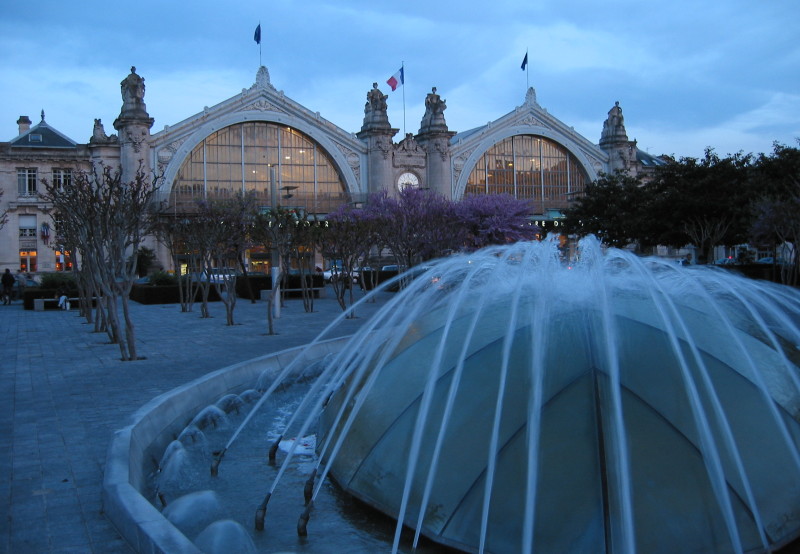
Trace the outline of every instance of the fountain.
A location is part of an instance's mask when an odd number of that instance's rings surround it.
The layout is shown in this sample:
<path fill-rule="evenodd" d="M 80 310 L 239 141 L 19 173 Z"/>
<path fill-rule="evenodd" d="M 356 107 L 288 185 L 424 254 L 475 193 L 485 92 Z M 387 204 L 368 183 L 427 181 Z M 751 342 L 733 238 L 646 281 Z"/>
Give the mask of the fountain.
<path fill-rule="evenodd" d="M 316 344 L 253 387 L 264 393 L 214 458 L 204 457 L 203 487 L 210 481 L 226 483 L 232 473 L 243 472 L 247 484 L 237 492 L 244 516 L 216 525 L 233 537 L 249 527 L 256 548 L 275 539 L 274 517 L 284 517 L 286 508 L 269 506 L 286 482 L 293 483 L 293 542 L 311 550 L 304 535 L 335 533 L 347 518 L 317 520 L 344 503 L 337 487 L 394 519 L 393 527 L 364 550 L 406 551 L 434 543 L 469 552 L 774 552 L 800 537 L 800 294 L 793 289 L 746 279 L 715 268 L 688 267 L 614 250 L 603 251 L 595 240 L 583 240 L 577 260 L 565 264 L 553 243 L 521 243 L 437 261 L 407 285 L 343 347 L 330 352 L 311 379 L 300 367 Z M 205 444 L 189 424 L 179 445 L 161 447 L 164 482 L 174 481 L 186 470 L 172 466 L 197 455 L 187 444 Z M 195 411 L 210 433 L 228 417 L 208 408 Z M 264 510 L 267 531 L 252 530 L 253 513 Z M 227 503 L 203 492 L 208 514 Z M 203 532 L 203 545 L 216 541 L 212 523 Z M 253 414 L 266 410 L 277 414 L 267 424 Z M 217 406 L 244 406 L 227 395 Z M 257 458 L 255 465 L 240 469 L 246 456 Z M 296 391 L 290 400 L 279 398 L 286 391 Z M 208 477 L 208 466 L 220 476 Z M 259 427 L 271 426 L 268 437 Z"/>
<path fill-rule="evenodd" d="M 603 255 L 596 241 L 586 240 L 577 263 L 566 267 L 546 244 L 512 246 L 442 261 L 414 282 L 385 312 L 381 333 L 366 327 L 349 349 L 351 358 L 322 414 L 318 444 L 326 471 L 348 492 L 438 543 L 473 552 L 750 552 L 775 550 L 800 535 L 800 327 L 800 297 L 795 290 L 750 281 L 712 268 L 681 268 L 672 263 L 611 250 Z"/>

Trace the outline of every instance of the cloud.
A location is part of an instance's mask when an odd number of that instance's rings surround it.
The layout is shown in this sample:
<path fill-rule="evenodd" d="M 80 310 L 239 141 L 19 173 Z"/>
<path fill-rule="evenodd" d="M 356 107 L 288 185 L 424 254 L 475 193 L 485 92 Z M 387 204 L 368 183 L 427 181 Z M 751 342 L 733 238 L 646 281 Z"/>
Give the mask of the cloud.
<path fill-rule="evenodd" d="M 797 148 L 800 137 L 800 95 L 777 93 L 770 96 L 761 104 L 750 110 L 734 114 L 729 118 L 713 125 L 699 123 L 689 129 L 676 127 L 672 125 L 628 125 L 628 137 L 648 137 L 639 144 L 640 148 L 647 149 L 653 154 L 674 154 L 678 156 L 701 157 L 706 147 L 711 147 L 719 154 L 724 155 L 739 152 L 758 154 L 772 151 L 772 145 L 775 141 Z"/>

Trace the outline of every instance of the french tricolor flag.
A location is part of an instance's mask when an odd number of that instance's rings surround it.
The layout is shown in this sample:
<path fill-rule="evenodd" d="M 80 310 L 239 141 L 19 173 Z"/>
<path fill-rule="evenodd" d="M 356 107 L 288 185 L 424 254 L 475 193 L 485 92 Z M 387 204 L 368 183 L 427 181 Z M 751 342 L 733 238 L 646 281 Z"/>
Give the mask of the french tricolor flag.
<path fill-rule="evenodd" d="M 390 86 L 392 91 L 394 91 L 400 86 L 404 84 L 404 69 L 401 65 L 401 68 L 391 77 L 387 80 L 387 84 Z"/>

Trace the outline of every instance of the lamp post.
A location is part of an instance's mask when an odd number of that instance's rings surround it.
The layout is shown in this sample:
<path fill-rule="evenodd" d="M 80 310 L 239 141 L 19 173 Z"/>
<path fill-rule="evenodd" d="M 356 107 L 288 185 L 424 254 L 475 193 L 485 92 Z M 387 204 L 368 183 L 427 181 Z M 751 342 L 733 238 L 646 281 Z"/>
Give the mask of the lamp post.
<path fill-rule="evenodd" d="M 280 318 L 280 284 L 279 280 L 280 266 L 280 255 L 277 246 L 274 241 L 271 250 L 270 266 L 271 274 L 272 292 L 274 300 L 272 307 L 274 318 Z M 273 165 L 270 165 L 270 197 L 273 219 L 277 213 L 277 189 L 275 177 L 275 169 Z"/>

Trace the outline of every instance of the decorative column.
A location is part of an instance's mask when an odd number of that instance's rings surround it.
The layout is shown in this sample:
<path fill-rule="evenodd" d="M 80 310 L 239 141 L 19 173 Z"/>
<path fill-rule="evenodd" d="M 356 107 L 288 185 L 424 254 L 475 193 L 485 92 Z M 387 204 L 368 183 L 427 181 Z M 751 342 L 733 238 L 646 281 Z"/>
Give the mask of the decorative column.
<path fill-rule="evenodd" d="M 150 131 L 155 119 L 149 117 L 144 101 L 145 87 L 143 78 L 136 74 L 136 67 L 131 67 L 131 72 L 121 83 L 121 88 L 123 104 L 119 117 L 114 121 L 113 126 L 118 132 L 118 140 L 120 147 L 120 160 L 123 182 L 129 182 L 133 180 L 140 165 L 145 175 L 151 177 L 150 147 L 149 143 Z"/>
<path fill-rule="evenodd" d="M 450 161 L 450 139 L 457 133 L 449 131 L 443 113 L 446 108 L 446 102 L 436 92 L 436 87 L 432 87 L 432 92 L 427 95 L 425 100 L 426 112 L 422 119 L 419 132 L 416 138 L 417 142 L 424 148 L 427 154 L 426 179 L 424 185 L 432 190 L 450 199 L 452 195 Z"/>
<path fill-rule="evenodd" d="M 365 179 L 368 193 L 374 193 L 384 189 L 392 191 L 392 158 L 393 142 L 392 137 L 400 130 L 391 127 L 388 119 L 386 99 L 389 97 L 377 89 L 377 83 L 373 83 L 373 88 L 368 92 L 364 120 L 361 130 L 356 136 L 367 144 L 368 155 L 367 175 Z"/>

